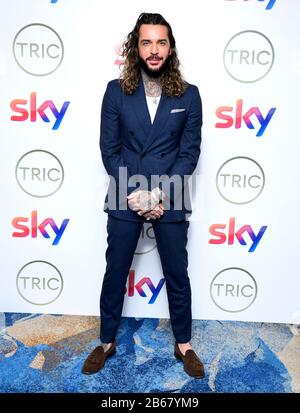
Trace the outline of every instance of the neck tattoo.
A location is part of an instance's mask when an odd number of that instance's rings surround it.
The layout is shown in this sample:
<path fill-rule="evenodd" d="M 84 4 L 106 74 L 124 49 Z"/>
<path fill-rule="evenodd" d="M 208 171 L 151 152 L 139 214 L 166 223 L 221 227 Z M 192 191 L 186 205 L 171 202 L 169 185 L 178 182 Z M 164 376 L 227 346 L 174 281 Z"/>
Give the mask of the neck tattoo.
<path fill-rule="evenodd" d="M 153 103 L 157 104 L 158 103 L 158 99 L 157 98 L 161 95 L 162 89 L 160 84 L 159 79 L 149 77 L 147 74 L 142 71 L 142 77 L 144 85 L 145 91 L 147 97 L 152 97 L 153 99 Z"/>

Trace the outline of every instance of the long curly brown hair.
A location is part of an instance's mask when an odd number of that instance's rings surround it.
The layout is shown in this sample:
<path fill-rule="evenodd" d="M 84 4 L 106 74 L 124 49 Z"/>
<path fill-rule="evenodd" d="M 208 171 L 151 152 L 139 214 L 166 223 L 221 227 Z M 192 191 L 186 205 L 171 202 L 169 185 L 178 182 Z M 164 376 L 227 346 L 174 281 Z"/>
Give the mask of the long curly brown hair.
<path fill-rule="evenodd" d="M 171 54 L 168 59 L 168 64 L 166 69 L 160 78 L 162 90 L 167 96 L 181 96 L 185 91 L 188 85 L 186 81 L 184 80 L 179 68 L 180 64 L 177 54 L 175 38 L 174 38 L 170 24 L 165 20 L 163 16 L 157 13 L 142 13 L 138 19 L 133 30 L 128 35 L 122 46 L 123 48 L 122 56 L 125 57 L 123 70 L 120 77 L 120 84 L 125 93 L 130 95 L 134 93 L 138 86 L 141 76 L 141 70 L 139 60 L 138 46 L 139 30 L 142 24 L 146 24 L 163 25 L 167 27 L 171 50 Z"/>

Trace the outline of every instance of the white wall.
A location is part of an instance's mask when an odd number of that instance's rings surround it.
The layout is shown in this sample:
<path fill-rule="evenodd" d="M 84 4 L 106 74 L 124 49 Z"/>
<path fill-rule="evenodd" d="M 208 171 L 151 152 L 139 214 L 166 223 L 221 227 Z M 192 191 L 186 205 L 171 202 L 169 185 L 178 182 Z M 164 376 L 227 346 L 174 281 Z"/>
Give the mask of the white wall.
<path fill-rule="evenodd" d="M 37 313 L 98 315 L 101 284 L 105 266 L 106 232 L 106 214 L 102 211 L 107 182 L 98 147 L 101 101 L 107 82 L 119 75 L 117 50 L 141 12 L 159 12 L 170 22 L 176 39 L 179 56 L 186 79 L 199 87 L 203 102 L 204 116 L 202 151 L 196 174 L 197 184 L 193 199 L 194 208 L 189 235 L 189 270 L 193 293 L 193 318 L 300 323 L 298 251 L 299 161 L 298 103 L 300 76 L 299 24 L 300 3 L 296 0 L 282 1 L 235 0 L 151 1 L 151 7 L 143 0 L 105 2 L 94 0 L 59 0 L 54 4 L 47 0 L 0 0 L 0 107 L 1 119 L 0 128 L 1 150 L 0 154 L 1 210 L 0 218 L 1 264 L 0 311 Z M 147 223 L 132 266 L 131 281 L 135 284 L 143 278 L 149 277 L 155 288 L 163 277 L 151 226 Z M 134 288 L 134 296 L 126 296 L 123 315 L 139 317 L 169 317 L 165 284 L 153 304 L 149 304 L 152 293 L 144 283 L 145 298 Z M 38 107 L 47 101 L 52 101 L 59 112 L 65 102 L 70 102 L 58 129 L 52 130 L 56 118 L 50 108 L 45 109 L 46 123 L 34 109 L 25 121 L 31 104 Z M 32 218 L 39 225 L 47 218 L 52 218 L 59 229 L 63 222 L 67 225 L 57 245 L 52 245 L 56 236 L 49 225 L 44 227 L 51 238 L 45 238 L 40 231 L 32 233 Z M 236 117 L 237 101 L 242 101 L 242 117 L 252 108 L 263 117 L 250 115 L 247 126 L 243 117 L 239 129 Z M 215 244 L 209 240 L 223 239 L 211 233 L 214 224 L 222 225 L 214 230 L 225 233 L 223 243 Z M 250 232 L 241 234 L 247 245 L 242 245 L 234 233 L 246 225 Z M 264 233 L 253 252 L 249 252 L 250 247 L 261 229 Z M 261 137 L 256 135 L 268 114 L 272 115 Z M 228 124 L 233 116 L 232 127 L 217 128 L 216 123 Z M 219 119 L 216 113 L 218 107 L 227 118 Z M 18 229 L 13 226 L 13 221 L 26 226 Z M 14 232 L 21 233 L 23 237 L 12 236 Z M 250 188 L 249 182 L 258 185 Z M 232 234 L 229 238 L 229 221 Z M 42 174 L 50 171 L 49 177 Z"/>

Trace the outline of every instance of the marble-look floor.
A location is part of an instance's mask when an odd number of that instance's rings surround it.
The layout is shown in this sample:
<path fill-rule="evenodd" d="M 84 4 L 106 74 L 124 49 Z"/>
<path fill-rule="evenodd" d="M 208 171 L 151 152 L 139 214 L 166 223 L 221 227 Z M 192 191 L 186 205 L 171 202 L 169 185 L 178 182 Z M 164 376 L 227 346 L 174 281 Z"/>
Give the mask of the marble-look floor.
<path fill-rule="evenodd" d="M 193 320 L 193 347 L 205 364 L 206 376 L 203 380 L 190 378 L 184 371 L 182 363 L 173 357 L 173 345 L 174 341 L 169 319 L 147 319 L 123 318 L 117 337 L 117 354 L 106 362 L 105 368 L 95 375 L 87 376 L 81 373 L 82 364 L 90 351 L 99 344 L 99 317 L 82 316 L 0 313 L 0 393 L 116 393 L 139 392 L 202 393 L 300 393 L 300 336 L 297 328 L 282 324 Z"/>

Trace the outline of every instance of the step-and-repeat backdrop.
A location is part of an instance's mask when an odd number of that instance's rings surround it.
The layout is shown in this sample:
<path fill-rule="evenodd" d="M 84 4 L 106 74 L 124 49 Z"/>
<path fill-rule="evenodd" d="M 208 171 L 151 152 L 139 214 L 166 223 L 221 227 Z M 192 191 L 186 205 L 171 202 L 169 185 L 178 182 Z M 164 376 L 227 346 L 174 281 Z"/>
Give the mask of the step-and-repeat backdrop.
<path fill-rule="evenodd" d="M 172 0 L 145 0 L 103 2 L 96 0 L 0 0 L 0 66 L 1 212 L 0 216 L 1 262 L 0 311 L 35 313 L 98 315 L 100 290 L 105 267 L 106 233 L 106 215 L 103 208 L 108 181 L 100 156 L 99 135 L 101 102 L 108 81 L 118 77 L 122 68 L 122 42 L 133 28 L 139 14 L 144 11 L 161 13 L 172 26 L 185 79 L 199 87 L 203 102 L 204 117 L 202 151 L 194 177 L 193 200 L 194 211 L 189 230 L 189 272 L 192 286 L 194 319 L 211 319 L 300 323 L 299 220 L 299 158 L 300 28 L 299 24 L 300 4 L 299 0 L 197 0 L 185 2 Z M 128 278 L 123 315 L 139 317 L 169 317 L 165 283 L 151 225 L 146 223 L 142 232 Z"/>

